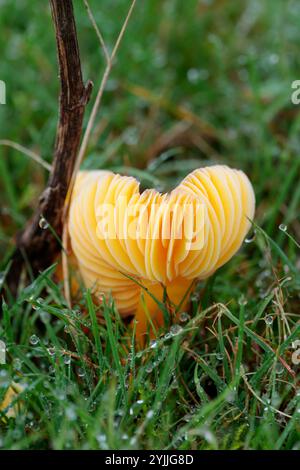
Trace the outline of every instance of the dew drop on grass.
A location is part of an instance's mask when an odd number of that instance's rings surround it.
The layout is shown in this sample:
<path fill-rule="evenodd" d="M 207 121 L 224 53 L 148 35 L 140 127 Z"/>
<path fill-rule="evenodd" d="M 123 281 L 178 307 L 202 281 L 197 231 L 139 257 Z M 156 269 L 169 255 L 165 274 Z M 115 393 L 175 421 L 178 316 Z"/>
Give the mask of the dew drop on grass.
<path fill-rule="evenodd" d="M 190 414 L 186 414 L 183 418 L 183 419 L 185 422 L 189 422 L 192 418 L 192 415 Z"/>
<path fill-rule="evenodd" d="M 66 408 L 65 413 L 66 416 L 69 421 L 74 421 L 78 418 L 77 417 L 76 413 L 73 407 L 71 406 L 70 406 Z"/>
<path fill-rule="evenodd" d="M 223 359 L 223 354 L 221 353 L 217 353 L 216 356 L 217 360 L 222 361 Z"/>
<path fill-rule="evenodd" d="M 273 324 L 273 317 L 271 315 L 267 315 L 265 318 L 265 323 L 269 326 Z"/>
<path fill-rule="evenodd" d="M 49 223 L 47 221 L 44 217 L 41 217 L 39 221 L 39 227 L 44 230 L 48 228 L 49 227 Z"/>
<path fill-rule="evenodd" d="M 13 368 L 18 371 L 20 371 L 22 367 L 22 361 L 18 358 L 17 358 L 13 360 Z"/>
<path fill-rule="evenodd" d="M 172 382 L 170 386 L 172 390 L 173 389 L 177 389 L 179 385 L 178 386 L 178 382 L 176 378 L 172 381 Z"/>
<path fill-rule="evenodd" d="M 44 323 L 48 323 L 50 319 L 50 314 L 48 312 L 41 310 L 41 312 L 39 314 L 42 322 Z"/>
<path fill-rule="evenodd" d="M 186 312 L 182 312 L 180 315 L 179 320 L 180 318 L 180 322 L 184 323 L 188 321 L 190 318 L 189 314 Z"/>
<path fill-rule="evenodd" d="M 149 410 L 146 414 L 146 418 L 149 420 L 150 418 L 151 420 L 154 415 L 154 411 L 153 410 Z"/>
<path fill-rule="evenodd" d="M 2 370 L 0 370 L 0 388 L 7 388 L 10 384 L 10 380 L 8 372 L 4 369 Z"/>
<path fill-rule="evenodd" d="M 174 336 L 180 333 L 183 329 L 180 325 L 179 325 L 176 324 L 171 326 L 170 331 L 171 335 Z"/>
<path fill-rule="evenodd" d="M 137 443 L 137 439 L 134 435 L 130 440 L 130 444 L 131 446 L 135 446 Z"/>
<path fill-rule="evenodd" d="M 55 348 L 51 347 L 47 349 L 48 352 L 50 356 L 54 356 L 55 354 Z"/>
<path fill-rule="evenodd" d="M 153 365 L 152 364 L 148 364 L 145 369 L 147 373 L 151 373 L 153 370 Z"/>
<path fill-rule="evenodd" d="M 155 349 L 157 347 L 158 343 L 157 341 L 153 340 L 150 342 L 150 347 L 151 349 Z"/>
<path fill-rule="evenodd" d="M 279 362 L 278 362 L 275 367 L 275 370 L 277 375 L 281 375 L 284 371 L 284 369 L 283 365 Z"/>
<path fill-rule="evenodd" d="M 283 224 L 280 224 L 279 226 L 279 230 L 283 231 L 281 232 L 286 232 L 287 230 L 287 225 Z"/>
<path fill-rule="evenodd" d="M 106 435 L 102 434 L 98 434 L 96 437 L 96 439 L 100 447 L 106 447 L 107 439 L 106 440 Z"/>
<path fill-rule="evenodd" d="M 79 377 L 83 377 L 85 376 L 85 372 L 83 368 L 79 367 L 77 370 L 77 373 Z"/>
<path fill-rule="evenodd" d="M 252 233 L 251 232 L 247 238 L 245 238 L 245 243 L 248 244 L 253 243 L 251 242 L 255 241 L 256 237 L 256 231 L 255 229 Z"/>
<path fill-rule="evenodd" d="M 233 388 L 233 390 L 229 392 L 225 399 L 228 403 L 234 403 L 234 402 L 236 399 L 236 392 Z"/>
<path fill-rule="evenodd" d="M 247 305 L 247 301 L 248 302 L 244 295 L 242 295 L 239 299 L 238 303 L 239 303 L 240 306 L 244 306 Z"/>
<path fill-rule="evenodd" d="M 37 335 L 33 334 L 30 338 L 30 340 L 29 340 L 31 345 L 34 346 L 35 346 L 39 343 L 39 339 Z"/>
<path fill-rule="evenodd" d="M 192 83 L 197 83 L 199 80 L 199 71 L 197 69 L 193 68 L 188 70 L 187 75 L 188 81 Z"/>
<path fill-rule="evenodd" d="M 0 339 L 0 364 L 5 364 L 6 362 L 6 344 L 2 341 Z"/>
<path fill-rule="evenodd" d="M 65 356 L 63 360 L 65 365 L 70 365 L 71 363 L 71 357 L 69 356 Z"/>

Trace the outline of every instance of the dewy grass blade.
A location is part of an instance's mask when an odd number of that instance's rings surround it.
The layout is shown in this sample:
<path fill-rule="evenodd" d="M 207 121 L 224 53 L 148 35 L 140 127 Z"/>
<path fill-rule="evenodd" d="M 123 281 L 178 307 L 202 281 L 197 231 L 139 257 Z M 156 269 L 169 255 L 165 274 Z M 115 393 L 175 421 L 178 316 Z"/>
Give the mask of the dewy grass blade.
<path fill-rule="evenodd" d="M 237 348 L 237 352 L 235 364 L 235 375 L 236 377 L 240 377 L 240 370 L 242 365 L 243 347 L 243 343 L 245 327 L 244 321 L 245 317 L 245 307 L 244 305 L 240 305 L 239 325 L 238 329 Z M 237 382 L 238 384 L 238 379 Z"/>
<path fill-rule="evenodd" d="M 231 379 L 231 375 L 226 351 L 224 343 L 223 333 L 222 326 L 221 316 L 218 316 L 218 338 L 220 350 L 220 352 L 222 356 L 222 360 L 224 368 L 225 376 L 227 384 L 228 383 L 230 383 Z"/>
<path fill-rule="evenodd" d="M 114 336 L 113 326 L 111 318 L 111 314 L 109 310 L 108 306 L 105 300 L 103 300 L 103 312 L 106 323 L 108 339 L 111 349 L 115 365 L 118 375 L 123 394 L 123 398 L 126 403 L 127 399 L 127 395 L 126 391 L 125 382 L 124 371 L 121 364 L 119 353 L 119 348 L 118 339 Z"/>
<path fill-rule="evenodd" d="M 91 319 L 92 327 L 92 332 L 94 337 L 97 355 L 98 359 L 98 363 L 100 368 L 100 375 L 102 374 L 103 364 L 103 353 L 100 338 L 100 334 L 98 322 L 95 310 L 95 307 L 92 298 L 90 290 L 87 290 L 86 295 L 86 299 L 89 315 Z"/>

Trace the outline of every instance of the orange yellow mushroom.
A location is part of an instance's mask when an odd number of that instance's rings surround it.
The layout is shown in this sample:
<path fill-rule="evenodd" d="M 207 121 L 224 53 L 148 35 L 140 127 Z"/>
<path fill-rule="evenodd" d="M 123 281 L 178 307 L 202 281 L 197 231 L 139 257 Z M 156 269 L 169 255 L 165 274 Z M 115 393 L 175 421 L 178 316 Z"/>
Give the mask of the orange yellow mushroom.
<path fill-rule="evenodd" d="M 226 166 L 216 165 L 196 170 L 190 174 L 170 194 L 161 194 L 154 189 L 139 192 L 139 183 L 135 178 L 123 176 L 106 171 L 80 172 L 77 177 L 70 205 L 69 230 L 72 249 L 77 261 L 85 285 L 93 290 L 96 297 L 112 295 L 121 316 L 137 315 L 139 334 L 144 334 L 147 326 L 147 311 L 156 326 L 162 325 L 162 312 L 150 293 L 161 301 L 166 290 L 169 303 L 179 305 L 193 281 L 207 278 L 232 257 L 239 249 L 248 231 L 254 215 L 255 199 L 251 183 L 243 172 Z M 183 303 L 181 310 L 187 306 Z"/>

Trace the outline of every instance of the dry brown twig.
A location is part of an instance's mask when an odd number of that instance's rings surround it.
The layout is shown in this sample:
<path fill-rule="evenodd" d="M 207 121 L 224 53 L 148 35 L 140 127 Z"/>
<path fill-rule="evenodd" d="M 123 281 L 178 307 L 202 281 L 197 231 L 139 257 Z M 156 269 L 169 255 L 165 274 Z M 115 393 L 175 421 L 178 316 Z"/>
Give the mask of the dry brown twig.
<path fill-rule="evenodd" d="M 67 203 L 65 205 L 63 221 L 64 219 L 64 246 L 68 246 L 68 240 L 67 229 L 69 205 L 76 177 L 87 150 L 91 135 L 101 103 L 105 88 L 111 72 L 115 58 L 126 30 L 137 0 L 132 0 L 131 4 L 112 51 L 111 55 L 110 55 L 102 34 L 97 24 L 89 4 L 87 0 L 83 0 L 93 27 L 99 40 L 100 45 L 103 51 L 106 61 L 106 66 L 90 116 L 87 125 L 79 151 L 76 161 L 72 177 L 69 188 L 69 195 Z M 64 283 L 64 294 L 69 306 L 71 306 L 71 297 L 69 281 L 69 277 L 67 249 L 62 252 L 62 263 Z"/>
<path fill-rule="evenodd" d="M 24 273 L 25 257 L 35 275 L 53 263 L 61 248 L 58 240 L 63 237 L 65 244 L 67 239 L 66 224 L 62 224 L 67 220 L 68 206 L 65 201 L 68 193 L 70 198 L 76 176 L 86 151 L 107 81 L 117 52 L 136 2 L 133 0 L 111 55 L 110 55 L 89 7 L 87 0 L 84 1 L 102 47 L 106 60 L 106 67 L 80 147 L 84 112 L 92 90 L 92 83 L 88 81 L 87 86 L 83 83 L 76 27 L 74 16 L 72 0 L 49 0 L 51 6 L 52 16 L 55 28 L 61 89 L 60 94 L 60 108 L 53 165 L 46 168 L 51 171 L 46 188 L 39 199 L 38 206 L 32 218 L 22 232 L 16 236 L 16 247 L 6 279 L 6 283 L 12 295 L 16 297 L 19 287 L 19 283 Z M 4 144 L 12 146 L 40 163 L 45 164 L 39 156 L 18 144 L 4 140 Z M 40 223 L 43 217 L 52 230 L 43 230 Z M 66 256 L 62 263 L 66 271 L 67 261 Z M 67 298 L 70 303 L 70 292 Z"/>
<path fill-rule="evenodd" d="M 59 119 L 57 129 L 54 160 L 46 188 L 39 199 L 37 207 L 33 216 L 23 231 L 16 236 L 16 249 L 11 261 L 6 283 L 13 296 L 17 295 L 21 278 L 24 274 L 27 261 L 34 276 L 52 264 L 60 250 L 59 240 L 62 234 L 62 218 L 65 200 L 72 175 L 79 147 L 82 130 L 84 111 L 92 90 L 92 84 L 90 80 L 85 87 L 83 82 L 76 27 L 73 10 L 72 0 L 49 0 L 50 4 L 55 31 L 59 68 L 60 86 Z M 42 217 L 47 222 L 43 225 L 49 225 L 52 230 L 43 230 L 41 223 Z M 29 276 L 26 272 L 27 281 Z"/>

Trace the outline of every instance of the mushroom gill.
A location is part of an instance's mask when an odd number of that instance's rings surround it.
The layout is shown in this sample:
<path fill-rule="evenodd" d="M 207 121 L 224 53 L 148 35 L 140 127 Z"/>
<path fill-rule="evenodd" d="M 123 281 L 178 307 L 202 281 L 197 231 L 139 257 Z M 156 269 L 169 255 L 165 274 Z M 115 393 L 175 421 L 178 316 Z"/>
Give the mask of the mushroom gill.
<path fill-rule="evenodd" d="M 138 320 L 138 335 L 145 333 L 148 323 L 146 310 L 155 326 L 161 326 L 163 322 L 162 312 L 152 296 L 161 301 L 166 294 L 171 305 L 177 307 L 194 281 L 207 278 L 232 257 L 239 249 L 248 231 L 254 215 L 255 199 L 251 183 L 243 172 L 226 166 L 217 165 L 196 170 L 190 174 L 170 194 L 161 194 L 153 188 L 140 193 L 138 181 L 134 178 L 103 171 L 80 172 L 77 177 L 70 206 L 69 231 L 72 246 L 85 286 L 92 289 L 96 297 L 112 295 L 121 316 L 135 315 Z M 186 308 L 186 301 L 179 306 L 181 311 Z"/>

